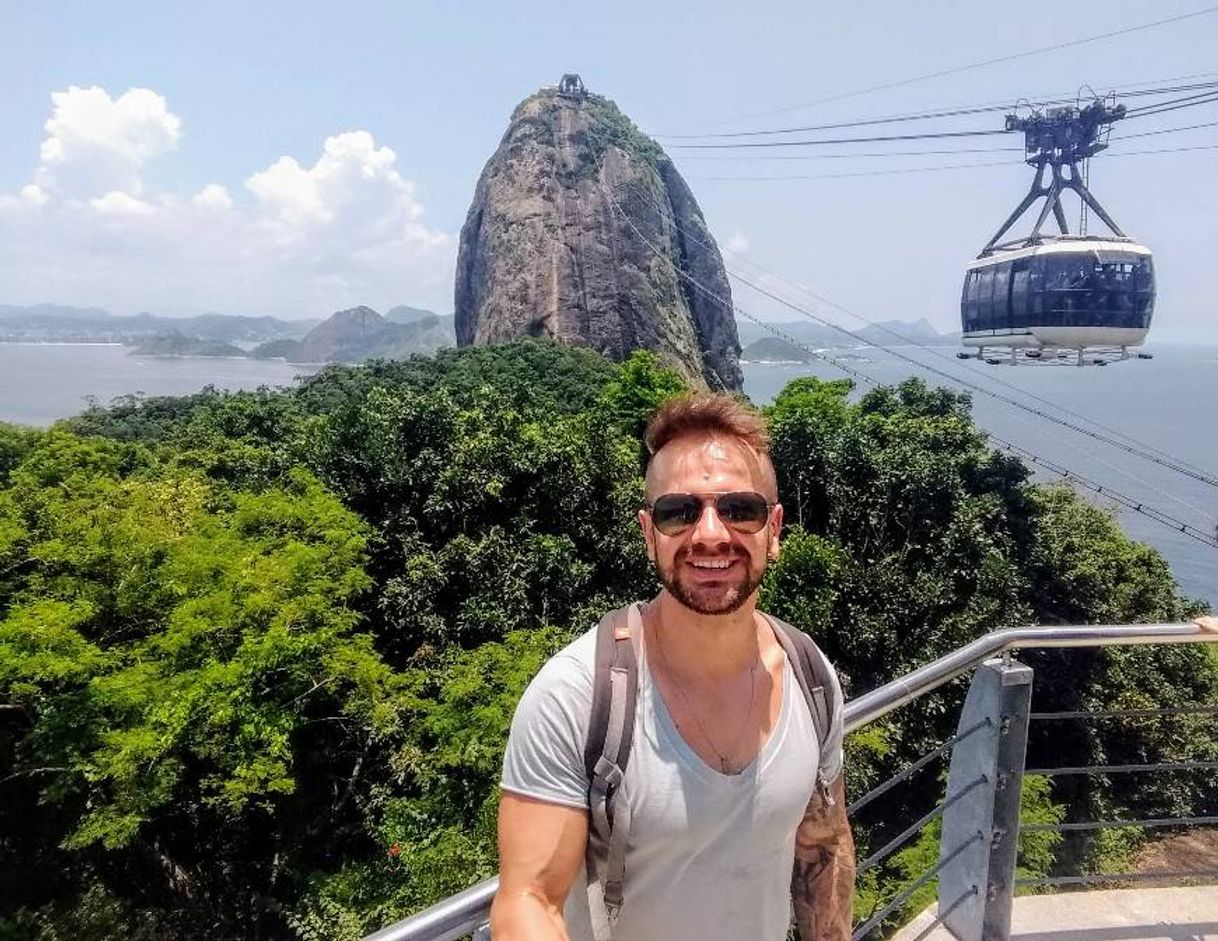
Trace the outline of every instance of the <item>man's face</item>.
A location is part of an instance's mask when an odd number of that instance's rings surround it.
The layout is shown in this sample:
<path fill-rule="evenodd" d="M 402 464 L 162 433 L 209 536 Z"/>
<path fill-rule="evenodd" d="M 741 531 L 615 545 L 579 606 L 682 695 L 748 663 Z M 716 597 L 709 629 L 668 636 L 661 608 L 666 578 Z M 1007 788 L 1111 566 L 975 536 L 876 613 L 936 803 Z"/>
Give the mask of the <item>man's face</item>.
<path fill-rule="evenodd" d="M 669 537 L 655 528 L 649 510 L 640 511 L 639 517 L 650 555 L 668 592 L 686 607 L 703 615 L 729 614 L 742 606 L 757 591 L 769 559 L 777 557 L 782 508 L 776 504 L 770 511 L 766 525 L 757 533 L 745 534 L 726 524 L 716 512 L 713 496 L 705 500 L 699 520 L 682 534 Z M 648 503 L 667 493 L 706 494 L 743 491 L 759 492 L 769 501 L 776 500 L 771 476 L 764 472 L 758 456 L 746 446 L 730 438 L 692 436 L 671 441 L 654 456 L 648 474 Z"/>

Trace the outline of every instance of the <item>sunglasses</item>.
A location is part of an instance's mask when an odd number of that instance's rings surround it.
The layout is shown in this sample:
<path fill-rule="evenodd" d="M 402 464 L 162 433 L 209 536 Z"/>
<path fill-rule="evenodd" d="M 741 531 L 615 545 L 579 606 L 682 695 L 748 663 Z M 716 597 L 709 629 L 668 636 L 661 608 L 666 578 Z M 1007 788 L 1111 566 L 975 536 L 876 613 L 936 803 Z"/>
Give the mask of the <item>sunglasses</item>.
<path fill-rule="evenodd" d="M 767 524 L 772 503 L 759 493 L 747 491 L 714 493 L 673 493 L 661 495 L 647 506 L 656 529 L 666 536 L 679 536 L 697 524 L 707 503 L 712 503 L 720 520 L 735 531 L 745 534 L 756 534 Z"/>

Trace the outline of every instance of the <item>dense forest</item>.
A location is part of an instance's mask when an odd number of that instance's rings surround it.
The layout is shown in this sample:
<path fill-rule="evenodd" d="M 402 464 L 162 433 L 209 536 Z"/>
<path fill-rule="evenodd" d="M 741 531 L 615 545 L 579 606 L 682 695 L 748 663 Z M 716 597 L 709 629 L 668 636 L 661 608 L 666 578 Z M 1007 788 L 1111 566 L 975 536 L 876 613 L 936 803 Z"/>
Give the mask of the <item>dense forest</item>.
<path fill-rule="evenodd" d="M 515 699 L 543 661 L 608 608 L 656 591 L 634 517 L 642 499 L 642 428 L 657 404 L 683 386 L 642 352 L 618 367 L 589 352 L 534 342 L 327 369 L 291 389 L 121 400 L 42 431 L 0 425 L 0 940 L 356 938 L 494 873 L 495 784 Z M 1029 623 L 1180 621 L 1201 607 L 1179 596 L 1163 558 L 1125 536 L 1114 519 L 1065 488 L 1033 484 L 1020 461 L 992 450 L 971 420 L 968 396 L 910 381 L 857 396 L 848 383 L 797 378 L 766 411 L 788 524 L 782 556 L 763 584 L 763 606 L 812 633 L 840 667 L 849 697 L 998 627 Z M 1218 703 L 1218 666 L 1204 648 L 1182 646 L 1031 653 L 1038 710 Z M 1030 781 L 1024 801 L 1036 819 L 1167 816 L 1218 811 L 1218 784 L 1196 773 Z M 1030 761 L 1051 753 L 1079 763 L 1218 758 L 1206 717 L 1180 717 L 1034 727 Z M 965 686 L 958 682 L 850 738 L 847 786 L 856 795 L 951 733 Z M 1132 837 L 1119 830 L 1107 837 L 1029 841 L 1022 864 L 1031 871 L 1101 871 L 1130 850 Z M 861 845 L 876 847 L 941 795 L 932 769 L 869 807 L 855 823 Z M 860 915 L 895 892 L 934 848 L 932 831 L 861 886 Z"/>

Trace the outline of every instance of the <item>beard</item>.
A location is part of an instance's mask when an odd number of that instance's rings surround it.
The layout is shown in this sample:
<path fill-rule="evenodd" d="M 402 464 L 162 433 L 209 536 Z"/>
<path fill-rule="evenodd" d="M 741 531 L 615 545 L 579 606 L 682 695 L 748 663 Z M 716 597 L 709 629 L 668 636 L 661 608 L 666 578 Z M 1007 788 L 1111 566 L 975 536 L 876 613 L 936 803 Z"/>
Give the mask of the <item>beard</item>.
<path fill-rule="evenodd" d="M 748 556 L 739 557 L 743 564 L 740 574 L 719 584 L 711 585 L 698 584 L 683 576 L 689 554 L 688 550 L 684 550 L 675 557 L 671 568 L 666 568 L 657 563 L 657 571 L 664 587 L 680 604 L 694 612 L 703 615 L 722 615 L 731 614 L 743 606 L 759 587 L 763 579 L 766 566 L 764 561 L 759 568 L 754 568 Z"/>

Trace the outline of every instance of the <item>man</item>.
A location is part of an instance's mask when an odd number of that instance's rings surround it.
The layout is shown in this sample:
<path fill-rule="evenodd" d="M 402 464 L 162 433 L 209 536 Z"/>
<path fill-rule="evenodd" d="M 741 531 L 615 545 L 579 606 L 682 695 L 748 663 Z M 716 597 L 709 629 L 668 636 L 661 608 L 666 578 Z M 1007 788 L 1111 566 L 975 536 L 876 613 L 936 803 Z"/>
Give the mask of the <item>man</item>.
<path fill-rule="evenodd" d="M 760 416 L 728 396 L 697 394 L 671 401 L 658 412 L 648 429 L 647 508 L 638 513 L 643 536 L 664 588 L 631 618 L 639 666 L 635 730 L 624 790 L 631 817 L 623 899 L 613 941 L 783 941 L 793 912 L 803 941 L 843 941 L 849 937 L 855 850 L 846 817 L 842 775 L 841 692 L 833 680 L 834 722 L 826 741 L 818 742 L 810 711 L 772 627 L 756 610 L 758 589 L 768 562 L 777 558 L 783 514 Z M 584 749 L 590 721 L 595 630 L 550 659 L 530 685 L 516 712 L 505 760 L 499 828 L 501 883 L 490 917 L 495 941 L 587 940 L 592 938 L 584 866 L 589 827 Z"/>

